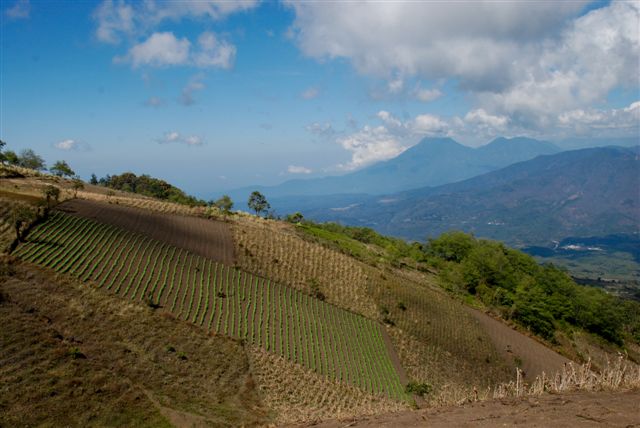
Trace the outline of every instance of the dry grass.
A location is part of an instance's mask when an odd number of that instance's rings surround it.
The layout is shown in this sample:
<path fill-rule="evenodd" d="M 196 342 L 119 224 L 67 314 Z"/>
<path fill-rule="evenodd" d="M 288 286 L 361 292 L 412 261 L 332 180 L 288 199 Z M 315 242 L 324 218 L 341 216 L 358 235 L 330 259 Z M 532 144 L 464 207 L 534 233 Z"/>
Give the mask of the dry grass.
<path fill-rule="evenodd" d="M 491 387 L 481 389 L 457 385 L 448 385 L 429 399 L 429 405 L 435 407 L 443 406 L 460 405 L 468 402 L 536 396 L 546 393 L 559 394 L 579 391 L 598 392 L 606 391 L 611 392 L 631 391 L 640 389 L 640 366 L 629 361 L 622 354 L 614 359 L 609 361 L 599 370 L 594 370 L 589 360 L 583 364 L 567 363 L 562 370 L 553 376 L 549 376 L 544 373 L 538 376 L 531 382 L 526 382 L 520 369 L 516 368 L 516 376 L 514 380 Z"/>
<path fill-rule="evenodd" d="M 304 240 L 292 232 L 289 225 L 279 222 L 253 219 L 245 216 L 238 216 L 232 225 L 238 263 L 241 268 L 250 272 L 264 276 L 307 293 L 311 293 L 311 283 L 317 283 L 327 302 L 376 320 L 377 308 L 367 291 L 368 277 L 362 264 L 354 259 L 331 249 Z"/>
<path fill-rule="evenodd" d="M 169 426 L 166 419 L 178 414 L 183 420 L 192 421 L 198 425 L 233 426 L 262 424 L 268 421 L 253 384 L 246 354 L 239 342 L 223 337 L 211 337 L 201 330 L 163 316 L 140 304 L 132 304 L 88 286 L 53 275 L 46 271 L 18 263 L 14 265 L 15 273 L 0 272 L 0 326 L 0 426 Z"/>
<path fill-rule="evenodd" d="M 410 379 L 416 382 L 432 384 L 436 395 L 447 389 L 458 389 L 467 386 L 485 387 L 510 380 L 512 369 L 496 350 L 490 338 L 481 326 L 465 309 L 464 305 L 440 291 L 425 284 L 418 284 L 406 278 L 402 280 L 386 274 L 384 279 L 380 278 L 370 292 L 380 307 L 389 312 L 384 317 L 395 325 L 388 330 L 402 363 Z"/>
<path fill-rule="evenodd" d="M 340 418 L 378 414 L 407 409 L 407 405 L 391 400 L 383 396 L 375 396 L 351 385 L 326 378 L 308 370 L 301 366 L 258 347 L 251 347 L 249 354 L 252 374 L 264 404 L 273 412 L 275 422 L 279 424 L 306 421 L 314 421 L 331 418 Z"/>
<path fill-rule="evenodd" d="M 538 376 L 530 385 L 523 381 L 520 370 L 517 370 L 515 381 L 500 385 L 493 390 L 492 398 L 518 397 L 532 395 L 539 395 L 545 392 L 560 393 L 575 391 L 620 391 L 640 389 L 640 366 L 630 362 L 623 355 L 619 355 L 615 360 L 609 360 L 598 372 L 592 369 L 591 360 L 579 366 L 574 363 L 567 363 L 562 371 L 551 377 L 544 374 Z"/>

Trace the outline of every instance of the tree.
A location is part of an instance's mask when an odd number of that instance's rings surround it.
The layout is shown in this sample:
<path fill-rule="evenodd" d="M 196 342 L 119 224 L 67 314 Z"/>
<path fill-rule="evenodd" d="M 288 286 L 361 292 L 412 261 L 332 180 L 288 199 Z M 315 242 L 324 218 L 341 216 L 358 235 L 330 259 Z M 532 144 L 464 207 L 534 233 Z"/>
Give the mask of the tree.
<path fill-rule="evenodd" d="M 54 163 L 54 165 L 50 168 L 50 172 L 59 177 L 71 177 L 75 175 L 75 173 L 65 161 L 61 160 Z"/>
<path fill-rule="evenodd" d="M 18 205 L 13 208 L 12 213 L 12 217 L 14 229 L 16 234 L 16 238 L 18 242 L 22 242 L 21 230 L 23 225 L 31 223 L 36 218 L 36 214 L 34 210 L 29 207 L 25 205 Z"/>
<path fill-rule="evenodd" d="M 290 214 L 286 216 L 285 220 L 288 222 L 293 223 L 300 223 L 304 220 L 304 216 L 299 212 L 295 212 L 294 214 Z"/>
<path fill-rule="evenodd" d="M 98 185 L 99 183 L 99 182 L 96 175 L 93 173 L 92 172 L 89 183 L 92 185 Z"/>
<path fill-rule="evenodd" d="M 248 202 L 248 206 L 257 213 L 255 214 L 258 215 L 263 211 L 270 209 L 270 205 L 266 200 L 265 196 L 258 191 L 251 192 Z"/>
<path fill-rule="evenodd" d="M 54 186 L 51 185 L 47 185 L 43 190 L 43 195 L 45 196 L 47 209 L 51 207 L 51 202 L 53 199 L 56 203 L 58 201 L 60 194 L 60 189 Z"/>
<path fill-rule="evenodd" d="M 45 170 L 46 168 L 43 158 L 36 154 L 33 150 L 29 149 L 24 149 L 20 154 L 18 158 L 18 164 L 23 167 L 39 171 Z"/>
<path fill-rule="evenodd" d="M 74 199 L 75 197 L 76 199 L 78 190 L 84 189 L 84 185 L 83 181 L 79 178 L 78 177 L 74 177 L 72 183 L 72 187 L 74 191 Z"/>
<path fill-rule="evenodd" d="M 19 157 L 14 151 L 8 150 L 7 151 L 3 153 L 4 158 L 4 162 L 5 161 L 10 165 L 18 166 L 19 164 Z"/>
<path fill-rule="evenodd" d="M 4 164 L 6 160 L 5 154 L 2 151 L 6 145 L 6 142 L 0 140 L 0 163 Z"/>
<path fill-rule="evenodd" d="M 223 195 L 223 196 L 214 202 L 214 206 L 215 206 L 222 211 L 225 216 L 229 215 L 234 204 L 231 198 L 227 195 Z"/>

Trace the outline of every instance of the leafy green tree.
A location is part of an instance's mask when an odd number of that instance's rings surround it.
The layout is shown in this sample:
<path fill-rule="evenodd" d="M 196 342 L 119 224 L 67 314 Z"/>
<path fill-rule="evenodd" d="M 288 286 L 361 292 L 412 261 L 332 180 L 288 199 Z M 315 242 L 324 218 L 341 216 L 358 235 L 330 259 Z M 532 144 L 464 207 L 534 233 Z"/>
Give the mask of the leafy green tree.
<path fill-rule="evenodd" d="M 270 208 L 270 205 L 263 194 L 258 191 L 253 191 L 250 196 L 248 202 L 249 207 L 256 212 L 256 215 L 260 215 L 261 212 L 266 211 Z"/>
<path fill-rule="evenodd" d="M 6 142 L 0 140 L 0 163 L 4 164 L 6 160 L 5 154 L 3 152 L 4 147 L 6 146 Z"/>
<path fill-rule="evenodd" d="M 4 159 L 9 165 L 18 166 L 20 162 L 18 156 L 15 152 L 11 150 L 7 150 L 7 151 L 3 153 Z"/>
<path fill-rule="evenodd" d="M 78 190 L 84 189 L 84 182 L 78 177 L 74 177 L 73 181 L 72 182 L 72 187 L 74 191 L 74 199 L 75 197 L 76 199 Z"/>
<path fill-rule="evenodd" d="M 26 149 L 21 151 L 18 158 L 18 162 L 20 166 L 38 171 L 46 170 L 46 166 L 43 158 L 38 155 L 31 149 Z"/>
<path fill-rule="evenodd" d="M 92 173 L 90 178 L 89 183 L 92 185 L 98 185 L 99 183 L 97 177 L 94 173 Z"/>
<path fill-rule="evenodd" d="M 65 160 L 56 161 L 52 167 L 50 168 L 50 172 L 57 176 L 62 177 L 71 177 L 75 175 L 75 173 L 70 167 Z"/>
<path fill-rule="evenodd" d="M 232 209 L 234 204 L 231 198 L 227 195 L 224 195 L 214 202 L 214 204 L 225 216 L 229 215 Z"/>
<path fill-rule="evenodd" d="M 12 220 L 14 229 L 16 236 L 17 242 L 22 242 L 22 227 L 29 224 L 35 220 L 37 215 L 33 209 L 28 206 L 24 205 L 16 205 L 12 211 Z"/>
<path fill-rule="evenodd" d="M 304 220 L 304 216 L 299 212 L 295 212 L 294 214 L 290 214 L 286 216 L 285 220 L 288 222 L 293 223 L 300 223 Z"/>
<path fill-rule="evenodd" d="M 436 239 L 429 239 L 427 246 L 427 254 L 436 257 L 443 259 L 447 261 L 460 262 L 464 259 L 475 245 L 475 238 L 472 236 L 460 231 L 454 231 L 445 233 Z"/>
<path fill-rule="evenodd" d="M 51 208 L 51 202 L 53 201 L 58 202 L 60 194 L 60 190 L 57 186 L 47 185 L 43 190 L 43 194 L 46 200 L 46 204 L 47 208 Z"/>

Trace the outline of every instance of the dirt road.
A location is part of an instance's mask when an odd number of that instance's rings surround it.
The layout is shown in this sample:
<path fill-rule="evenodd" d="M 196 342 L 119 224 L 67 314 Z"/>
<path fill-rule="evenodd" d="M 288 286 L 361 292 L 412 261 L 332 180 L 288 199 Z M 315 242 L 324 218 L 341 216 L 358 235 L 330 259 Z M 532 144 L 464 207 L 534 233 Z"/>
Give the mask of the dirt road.
<path fill-rule="evenodd" d="M 358 419 L 325 421 L 317 424 L 296 425 L 300 427 L 310 426 L 326 428 L 350 427 L 489 427 L 519 426 L 526 427 L 640 427 L 640 391 L 633 392 L 601 392 L 597 393 L 581 392 L 514 399 L 479 402 L 456 407 L 436 408 L 390 414 Z"/>

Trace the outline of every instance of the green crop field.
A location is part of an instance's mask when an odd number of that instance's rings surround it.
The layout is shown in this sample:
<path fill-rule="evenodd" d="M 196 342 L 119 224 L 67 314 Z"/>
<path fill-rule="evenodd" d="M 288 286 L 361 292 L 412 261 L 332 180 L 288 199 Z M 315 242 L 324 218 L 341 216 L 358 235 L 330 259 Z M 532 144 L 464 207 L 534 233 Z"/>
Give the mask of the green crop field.
<path fill-rule="evenodd" d="M 172 312 L 177 317 L 218 333 L 239 338 L 300 364 L 320 374 L 355 385 L 374 394 L 382 394 L 398 400 L 407 399 L 382 337 L 381 326 L 374 321 L 319 300 L 297 290 L 216 262 L 162 242 L 109 225 L 56 212 L 45 222 L 37 226 L 15 252 L 19 258 L 79 278 L 132 300 L 143 300 Z"/>

